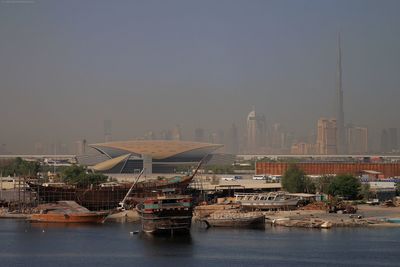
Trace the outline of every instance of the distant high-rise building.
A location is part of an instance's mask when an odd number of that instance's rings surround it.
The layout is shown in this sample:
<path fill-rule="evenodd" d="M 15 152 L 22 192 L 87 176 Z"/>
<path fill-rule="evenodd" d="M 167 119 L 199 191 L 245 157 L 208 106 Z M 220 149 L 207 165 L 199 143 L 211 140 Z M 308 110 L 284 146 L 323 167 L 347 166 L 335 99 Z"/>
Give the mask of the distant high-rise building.
<path fill-rule="evenodd" d="M 76 141 L 75 144 L 75 151 L 76 155 L 84 155 L 86 152 L 86 140 L 84 139 L 82 140 Z"/>
<path fill-rule="evenodd" d="M 37 142 L 34 144 L 34 148 L 35 154 L 40 155 L 44 154 L 45 152 L 44 146 L 43 143 L 39 142 Z"/>
<path fill-rule="evenodd" d="M 336 106 L 336 114 L 337 136 L 337 150 L 339 154 L 343 154 L 347 153 L 346 148 L 345 136 L 344 117 L 343 100 L 342 77 L 342 65 L 341 56 L 342 58 L 341 51 L 341 43 L 340 32 L 338 35 L 338 42 L 337 71 L 337 76 L 336 95 L 337 93 L 336 103 L 335 108 Z"/>
<path fill-rule="evenodd" d="M 389 141 L 389 149 L 392 151 L 394 151 L 398 149 L 398 137 L 397 128 L 390 128 L 388 129 Z"/>
<path fill-rule="evenodd" d="M 381 152 L 388 152 L 390 151 L 389 146 L 389 135 L 386 129 L 384 129 L 383 131 L 382 129 L 381 136 Z"/>
<path fill-rule="evenodd" d="M 253 110 L 248 114 L 247 119 L 247 148 L 249 152 L 255 152 L 257 149 L 266 145 L 266 120 L 264 116 L 258 116 L 256 113 L 254 107 Z"/>
<path fill-rule="evenodd" d="M 48 153 L 51 154 L 56 154 L 57 152 L 57 147 L 55 143 L 51 143 L 50 142 L 49 147 Z"/>
<path fill-rule="evenodd" d="M 348 153 L 351 154 L 366 154 L 368 151 L 368 129 L 364 127 L 349 126 L 348 128 L 347 126 L 347 141 Z"/>
<path fill-rule="evenodd" d="M 155 133 L 153 131 L 149 131 L 145 134 L 144 139 L 147 140 L 155 140 L 157 139 Z"/>
<path fill-rule="evenodd" d="M 283 130 L 281 125 L 279 123 L 275 123 L 274 125 L 273 123 L 270 133 L 270 144 L 273 149 L 281 149 L 284 147 L 285 141 L 285 134 Z"/>
<path fill-rule="evenodd" d="M 386 129 L 382 130 L 381 137 L 381 152 L 393 152 L 398 150 L 398 137 L 397 128 L 388 128 L 390 129 Z"/>
<path fill-rule="evenodd" d="M 315 149 L 316 145 L 314 144 L 307 143 L 303 142 L 298 142 L 300 143 L 294 143 L 291 147 L 290 153 L 294 155 L 308 155 L 313 154 L 316 152 Z"/>
<path fill-rule="evenodd" d="M 67 144 L 63 143 L 62 142 L 59 146 L 58 154 L 65 155 L 67 155 L 69 151 L 68 152 L 68 148 Z"/>
<path fill-rule="evenodd" d="M 318 122 L 317 131 L 317 150 L 318 154 L 331 155 L 337 154 L 337 124 L 336 119 L 319 118 Z"/>
<path fill-rule="evenodd" d="M 182 140 L 182 136 L 181 129 L 179 125 L 176 125 L 172 131 L 172 140 Z"/>
<path fill-rule="evenodd" d="M 235 124 L 232 124 L 231 129 L 230 127 L 227 143 L 227 152 L 234 155 L 238 154 L 239 150 L 239 141 L 238 132 L 237 128 Z"/>
<path fill-rule="evenodd" d="M 6 144 L 2 143 L 4 144 L 1 144 L 0 149 L 0 154 L 11 154 L 7 151 Z"/>
<path fill-rule="evenodd" d="M 205 134 L 204 129 L 200 128 L 196 128 L 194 132 L 194 140 L 197 142 L 205 142 Z"/>
<path fill-rule="evenodd" d="M 218 143 L 217 142 L 218 134 L 214 132 L 210 132 L 208 135 L 208 142 L 214 144 Z"/>
<path fill-rule="evenodd" d="M 161 130 L 160 136 L 160 140 L 172 140 L 172 135 L 171 130 L 163 130 L 162 132 Z"/>
<path fill-rule="evenodd" d="M 224 131 L 220 129 L 219 131 L 218 129 L 216 142 L 219 144 L 225 144 L 225 135 Z"/>
<path fill-rule="evenodd" d="M 285 150 L 290 149 L 294 142 L 295 136 L 296 135 L 292 132 L 289 132 L 285 134 L 284 146 Z M 313 141 L 314 144 L 315 140 L 315 138 Z"/>
<path fill-rule="evenodd" d="M 253 151 L 256 149 L 257 131 L 257 119 L 255 110 L 253 110 L 248 114 L 247 121 L 247 146 L 248 150 Z"/>
<path fill-rule="evenodd" d="M 111 142 L 112 140 L 112 121 L 110 120 L 104 120 L 104 141 L 107 142 Z"/>

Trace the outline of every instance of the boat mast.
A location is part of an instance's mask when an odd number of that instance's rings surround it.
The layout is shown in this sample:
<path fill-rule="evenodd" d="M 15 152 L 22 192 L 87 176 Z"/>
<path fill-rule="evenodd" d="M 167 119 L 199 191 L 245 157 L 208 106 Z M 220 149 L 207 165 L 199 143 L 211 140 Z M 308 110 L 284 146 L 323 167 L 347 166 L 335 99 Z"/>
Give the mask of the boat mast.
<path fill-rule="evenodd" d="M 137 183 L 142 174 L 144 173 L 145 169 L 144 167 L 141 172 L 140 172 L 138 176 L 132 185 L 123 199 L 119 204 L 119 207 L 117 209 L 122 211 L 125 210 L 125 203 L 127 199 L 131 193 L 134 187 Z"/>

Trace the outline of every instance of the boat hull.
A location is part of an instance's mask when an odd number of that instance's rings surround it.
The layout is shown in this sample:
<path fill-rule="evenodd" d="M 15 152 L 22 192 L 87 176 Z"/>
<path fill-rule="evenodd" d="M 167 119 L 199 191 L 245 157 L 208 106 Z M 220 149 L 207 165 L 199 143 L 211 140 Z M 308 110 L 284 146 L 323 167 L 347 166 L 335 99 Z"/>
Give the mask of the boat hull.
<path fill-rule="evenodd" d="M 264 214 L 259 216 L 250 217 L 244 218 L 233 218 L 235 217 L 227 218 L 208 218 L 202 220 L 206 223 L 207 227 L 223 227 L 244 228 L 264 228 L 265 226 L 265 218 Z"/>
<path fill-rule="evenodd" d="M 191 224 L 191 216 L 172 216 L 167 218 L 152 218 L 142 219 L 142 231 L 146 233 L 157 234 L 163 234 L 186 233 L 190 232 Z"/>
<path fill-rule="evenodd" d="M 280 209 L 287 209 L 285 210 L 293 209 L 297 208 L 298 202 L 297 198 L 292 200 L 276 201 L 241 201 L 240 203 L 242 207 L 242 208 L 250 210 L 261 210 Z"/>
<path fill-rule="evenodd" d="M 108 213 L 103 212 L 97 212 L 99 213 L 94 213 L 62 214 L 33 214 L 29 219 L 29 221 L 33 222 L 60 223 L 103 223 L 108 214 Z"/>
<path fill-rule="evenodd" d="M 192 220 L 192 199 L 188 196 L 160 196 L 158 197 L 145 199 L 142 203 L 136 206 L 136 208 L 141 218 L 142 232 L 156 234 L 168 233 L 172 235 L 176 233 L 189 233 Z"/>

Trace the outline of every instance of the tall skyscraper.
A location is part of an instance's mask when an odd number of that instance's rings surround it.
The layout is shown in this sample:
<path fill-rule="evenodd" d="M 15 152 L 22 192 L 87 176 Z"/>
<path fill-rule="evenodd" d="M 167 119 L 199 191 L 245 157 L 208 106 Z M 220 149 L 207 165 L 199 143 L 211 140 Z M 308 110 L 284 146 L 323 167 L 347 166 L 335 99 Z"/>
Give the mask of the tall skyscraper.
<path fill-rule="evenodd" d="M 239 143 L 238 132 L 237 128 L 235 124 L 232 124 L 232 125 L 229 131 L 227 143 L 227 152 L 234 155 L 238 154 L 239 150 Z"/>
<path fill-rule="evenodd" d="M 162 130 L 160 133 L 160 140 L 172 140 L 172 134 L 171 130 Z"/>
<path fill-rule="evenodd" d="M 157 138 L 156 139 L 156 135 L 153 131 L 149 131 L 144 135 L 144 139 L 147 140 L 156 140 Z"/>
<path fill-rule="evenodd" d="M 107 142 L 111 142 L 112 140 L 112 121 L 110 120 L 104 120 L 104 141 Z"/>
<path fill-rule="evenodd" d="M 11 154 L 7 151 L 6 144 L 2 143 L 4 144 L 1 144 L 0 149 L 0 154 Z"/>
<path fill-rule="evenodd" d="M 389 139 L 389 147 L 391 151 L 394 151 L 398 149 L 398 137 L 397 128 L 390 128 L 388 129 Z"/>
<path fill-rule="evenodd" d="M 336 119 L 319 118 L 318 122 L 317 133 L 317 150 L 318 154 L 328 155 L 332 155 L 337 154 L 337 123 Z"/>
<path fill-rule="evenodd" d="M 77 141 L 75 143 L 75 151 L 76 155 L 84 155 L 86 152 L 86 143 L 87 143 L 86 139 L 81 140 Z"/>
<path fill-rule="evenodd" d="M 343 104 L 343 100 L 342 77 L 342 67 L 341 56 L 342 58 L 341 51 L 341 40 L 340 33 L 338 33 L 338 47 L 337 64 L 336 95 L 336 114 L 337 136 L 337 150 L 339 154 L 343 154 L 347 153 L 345 137 L 344 117 Z"/>
<path fill-rule="evenodd" d="M 291 147 L 290 153 L 294 155 L 304 155 L 315 154 L 315 149 L 316 145 L 314 144 L 302 142 L 298 142 L 300 143 L 294 143 Z"/>
<path fill-rule="evenodd" d="M 254 152 L 258 150 L 262 147 L 265 147 L 266 143 L 266 128 L 267 128 L 265 116 L 260 116 L 256 114 L 255 108 L 253 108 L 253 110 L 248 114 L 247 119 L 247 148 L 249 152 Z"/>
<path fill-rule="evenodd" d="M 397 128 L 388 128 L 390 129 L 386 129 L 382 130 L 381 137 L 381 152 L 393 152 L 397 150 L 398 150 L 398 137 Z"/>
<path fill-rule="evenodd" d="M 364 127 L 350 126 L 348 127 L 347 128 L 347 135 L 348 153 L 351 154 L 364 154 L 368 152 L 368 129 Z"/>
<path fill-rule="evenodd" d="M 255 110 L 254 109 L 248 114 L 247 119 L 247 148 L 249 151 L 253 151 L 256 149 L 257 131 L 257 119 Z"/>
<path fill-rule="evenodd" d="M 270 132 L 270 144 L 273 149 L 281 149 L 284 147 L 285 139 L 285 134 L 282 127 L 279 123 L 276 123 L 272 125 Z"/>
<path fill-rule="evenodd" d="M 204 142 L 205 140 L 205 132 L 203 128 L 196 128 L 194 132 L 194 140 L 197 142 Z"/>
<path fill-rule="evenodd" d="M 210 132 L 208 135 L 208 142 L 214 144 L 218 143 L 217 142 L 218 134 L 214 132 Z"/>
<path fill-rule="evenodd" d="M 389 152 L 390 148 L 389 150 L 389 135 L 386 129 L 383 129 L 381 133 L 381 152 Z"/>
<path fill-rule="evenodd" d="M 44 148 L 43 143 L 39 142 L 37 142 L 34 144 L 34 148 L 35 154 L 40 155 L 45 153 L 45 149 Z"/>
<path fill-rule="evenodd" d="M 182 136 L 181 129 L 180 125 L 176 125 L 172 131 L 172 140 L 182 140 Z"/>

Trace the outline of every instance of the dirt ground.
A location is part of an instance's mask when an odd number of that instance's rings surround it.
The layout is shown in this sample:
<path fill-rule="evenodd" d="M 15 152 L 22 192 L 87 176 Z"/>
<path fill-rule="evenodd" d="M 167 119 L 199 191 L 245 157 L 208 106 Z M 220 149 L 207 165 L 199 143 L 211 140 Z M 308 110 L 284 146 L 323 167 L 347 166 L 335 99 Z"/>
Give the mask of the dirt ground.
<path fill-rule="evenodd" d="M 273 221 L 277 219 L 288 218 L 292 221 L 329 221 L 335 226 L 362 226 L 377 225 L 400 226 L 400 224 L 387 223 L 383 221 L 386 218 L 400 218 L 400 207 L 368 206 L 370 205 L 359 205 L 357 213 L 353 215 L 347 214 L 328 213 L 328 212 L 320 210 L 299 210 L 289 211 L 269 212 L 265 212 L 265 217 L 271 221 Z"/>

